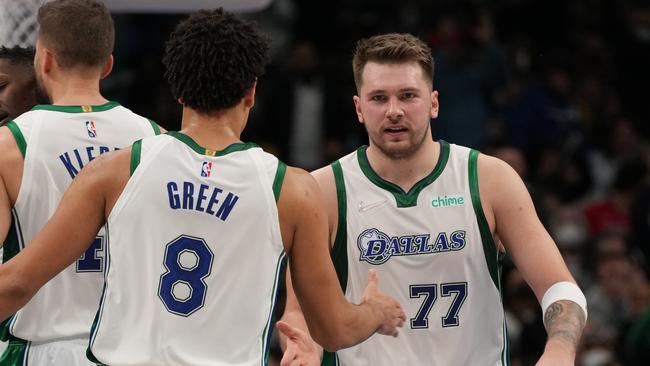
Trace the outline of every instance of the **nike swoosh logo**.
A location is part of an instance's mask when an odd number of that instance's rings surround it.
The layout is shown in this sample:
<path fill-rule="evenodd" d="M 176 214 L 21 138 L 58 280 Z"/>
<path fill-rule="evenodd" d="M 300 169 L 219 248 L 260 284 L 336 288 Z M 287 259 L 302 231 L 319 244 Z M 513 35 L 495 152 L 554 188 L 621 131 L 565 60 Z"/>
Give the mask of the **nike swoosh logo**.
<path fill-rule="evenodd" d="M 367 203 L 367 204 L 362 201 L 359 202 L 358 207 L 359 212 L 365 212 L 380 206 L 387 202 L 387 199 L 385 199 L 380 201 L 369 203 Z"/>

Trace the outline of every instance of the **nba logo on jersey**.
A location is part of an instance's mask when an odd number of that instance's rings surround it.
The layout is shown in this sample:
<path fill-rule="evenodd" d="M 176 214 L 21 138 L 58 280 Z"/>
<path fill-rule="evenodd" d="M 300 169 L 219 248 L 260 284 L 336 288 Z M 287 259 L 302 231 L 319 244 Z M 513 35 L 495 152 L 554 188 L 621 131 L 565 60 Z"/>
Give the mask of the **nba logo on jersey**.
<path fill-rule="evenodd" d="M 97 137 L 97 133 L 95 127 L 94 121 L 86 121 L 86 127 L 89 137 L 93 138 Z"/>
<path fill-rule="evenodd" d="M 201 176 L 202 177 L 210 177 L 212 165 L 212 162 L 210 161 L 204 161 L 202 165 Z"/>

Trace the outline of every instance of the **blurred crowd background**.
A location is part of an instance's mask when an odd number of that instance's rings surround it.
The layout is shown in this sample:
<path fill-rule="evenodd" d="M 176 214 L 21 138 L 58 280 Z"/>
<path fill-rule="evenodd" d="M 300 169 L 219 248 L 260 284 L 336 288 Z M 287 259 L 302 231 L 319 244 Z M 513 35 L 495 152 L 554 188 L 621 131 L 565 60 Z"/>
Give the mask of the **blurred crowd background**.
<path fill-rule="evenodd" d="M 352 50 L 357 39 L 384 32 L 409 32 L 426 41 L 433 50 L 435 62 L 434 87 L 440 94 L 440 117 L 431 121 L 434 138 L 475 148 L 509 162 L 527 183 L 540 215 L 589 301 L 589 319 L 577 359 L 578 366 L 649 365 L 650 361 L 650 185 L 648 170 L 650 162 L 650 0 L 399 0 L 274 0 L 266 10 L 249 14 L 273 39 L 273 63 L 258 84 L 258 99 L 243 139 L 256 143 L 290 163 L 310 170 L 322 166 L 368 142 L 363 128 L 357 121 L 352 101 L 355 91 L 351 67 Z M 117 41 L 114 72 L 102 85 L 106 95 L 171 130 L 180 129 L 180 106 L 173 100 L 163 78 L 161 59 L 165 41 L 175 24 L 186 15 L 116 14 Z M 502 278 L 508 323 L 512 366 L 533 365 L 542 352 L 546 336 L 537 300 L 511 262 L 507 261 Z"/>

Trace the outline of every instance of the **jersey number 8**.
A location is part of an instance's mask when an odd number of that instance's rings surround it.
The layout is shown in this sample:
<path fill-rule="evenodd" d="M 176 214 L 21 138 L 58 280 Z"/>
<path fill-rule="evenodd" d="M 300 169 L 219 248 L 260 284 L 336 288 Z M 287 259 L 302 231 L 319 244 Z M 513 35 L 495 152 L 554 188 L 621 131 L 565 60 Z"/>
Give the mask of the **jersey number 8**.
<path fill-rule="evenodd" d="M 207 290 L 205 279 L 211 272 L 214 255 L 204 240 L 186 235 L 182 235 L 166 245 L 163 264 L 167 271 L 161 275 L 159 284 L 158 295 L 169 312 L 186 317 L 203 307 Z"/>

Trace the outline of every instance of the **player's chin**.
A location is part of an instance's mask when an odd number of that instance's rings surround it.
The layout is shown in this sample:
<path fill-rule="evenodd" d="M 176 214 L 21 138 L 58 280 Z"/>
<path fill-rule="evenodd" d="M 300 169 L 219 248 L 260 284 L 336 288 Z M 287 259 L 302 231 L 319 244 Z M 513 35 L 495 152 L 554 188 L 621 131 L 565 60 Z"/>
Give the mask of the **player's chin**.
<path fill-rule="evenodd" d="M 384 145 L 384 150 L 390 154 L 388 155 L 393 155 L 397 156 L 408 155 L 413 151 L 413 145 L 410 141 L 406 140 L 400 140 L 398 141 L 386 141 Z"/>

